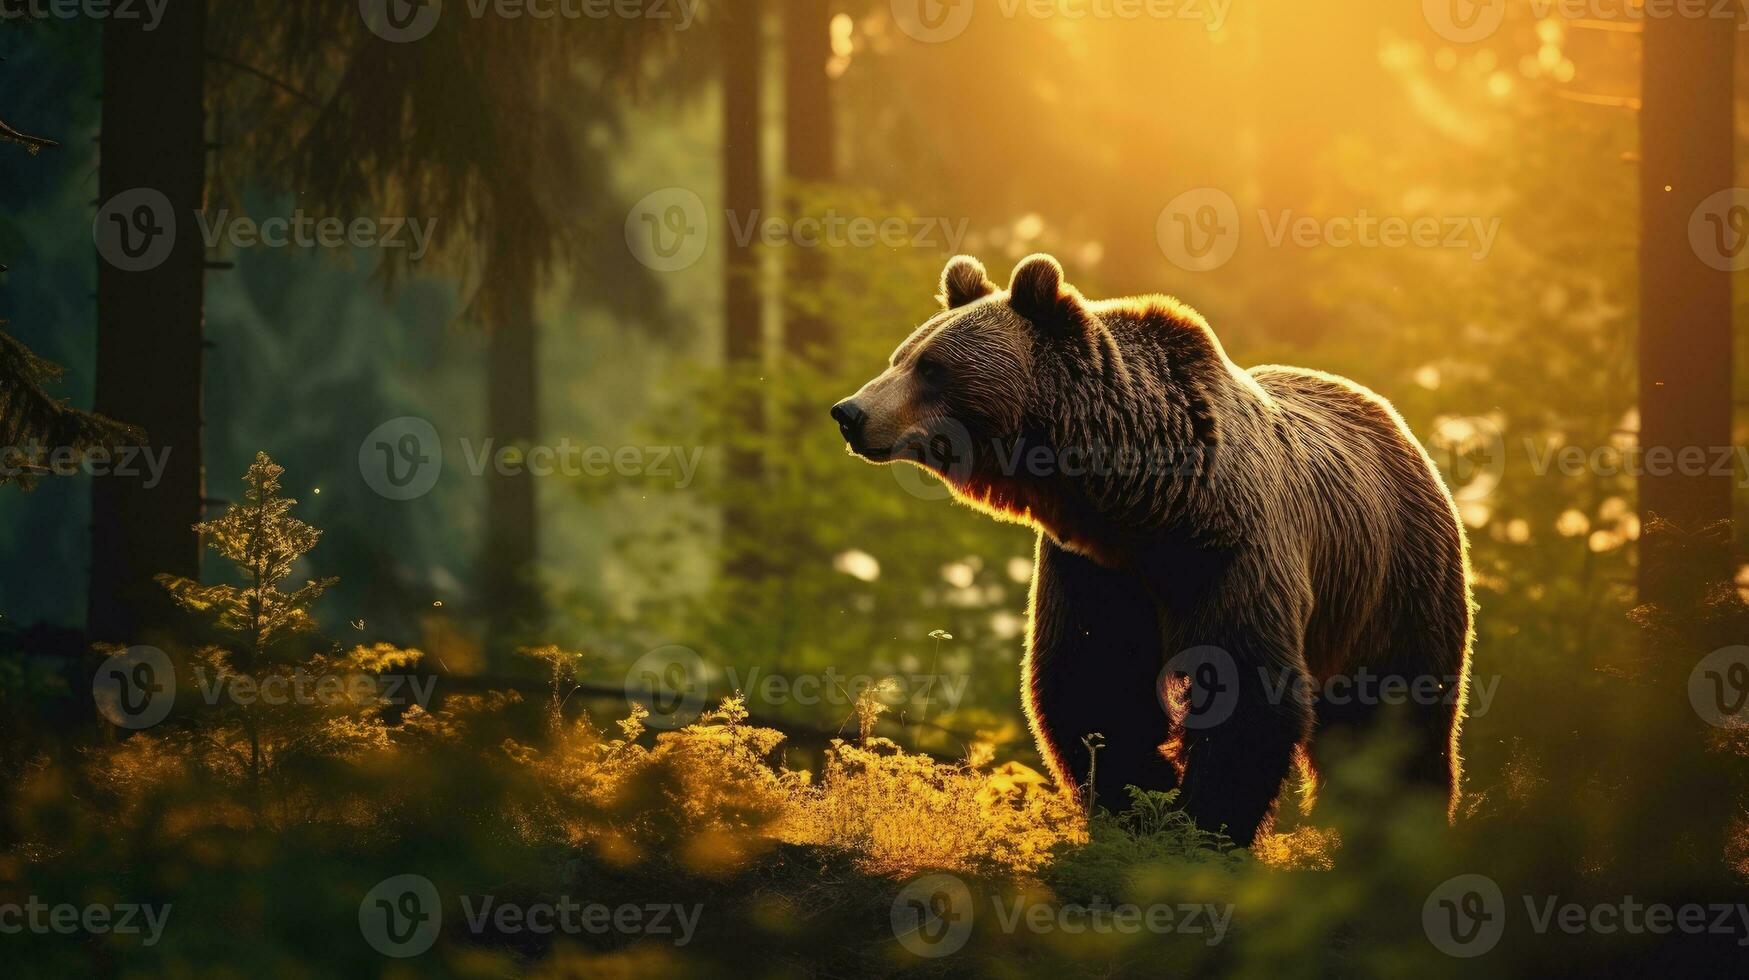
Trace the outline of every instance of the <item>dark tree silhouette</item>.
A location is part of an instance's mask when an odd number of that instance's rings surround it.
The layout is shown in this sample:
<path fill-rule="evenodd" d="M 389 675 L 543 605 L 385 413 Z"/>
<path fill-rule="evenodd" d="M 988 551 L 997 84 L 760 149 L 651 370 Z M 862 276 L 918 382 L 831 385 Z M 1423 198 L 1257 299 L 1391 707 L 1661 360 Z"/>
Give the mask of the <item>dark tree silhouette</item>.
<path fill-rule="evenodd" d="M 1706 263 L 1690 240 L 1690 225 L 1708 197 L 1733 186 L 1733 46 L 1736 33 L 1734 20 L 1711 17 L 1647 17 L 1643 32 L 1643 87 L 1641 116 L 1640 381 L 1640 445 L 1643 451 L 1681 453 L 1685 448 L 1730 447 L 1732 402 L 1731 274 Z M 1643 525 L 1656 517 L 1691 530 L 1731 518 L 1731 475 L 1687 475 L 1673 471 L 1642 474 L 1639 483 Z M 1639 587 L 1644 601 L 1663 601 L 1673 597 L 1664 584 L 1670 573 L 1649 554 L 1641 556 Z"/>
<path fill-rule="evenodd" d="M 760 98 L 763 84 L 761 0 L 739 0 L 726 6 L 719 28 L 722 48 L 722 99 L 721 103 L 723 192 L 726 209 L 744 223 L 763 209 L 764 193 Z M 726 358 L 735 367 L 758 363 L 763 353 L 757 259 L 752 239 L 741 243 L 731 235 L 726 243 L 727 257 L 724 267 Z"/>
<path fill-rule="evenodd" d="M 792 186 L 826 183 L 836 176 L 835 116 L 827 65 L 832 53 L 830 36 L 831 4 L 825 0 L 783 0 L 784 172 Z M 812 311 L 791 310 L 786 318 L 786 349 L 824 360 L 832 341 L 829 321 Z M 825 257 L 816 249 L 794 249 L 787 270 L 794 286 L 806 287 L 824 277 Z"/>
<path fill-rule="evenodd" d="M 746 223 L 764 210 L 764 179 L 760 101 L 763 84 L 762 0 L 736 0 L 722 6 L 723 16 L 718 24 L 721 58 L 721 147 L 724 208 L 739 222 Z M 757 380 L 765 358 L 758 258 L 754 240 L 738 241 L 730 229 L 725 229 L 724 294 L 725 362 L 741 396 L 734 423 L 745 433 L 759 433 L 765 430 L 764 409 Z M 745 442 L 731 452 L 728 462 L 729 478 L 736 481 L 758 481 L 762 469 L 758 453 Z M 751 515 L 729 506 L 723 515 L 731 534 L 758 534 L 749 526 Z M 758 570 L 750 565 L 738 569 L 738 574 L 754 576 Z"/>
<path fill-rule="evenodd" d="M 1733 20 L 1709 17 L 1646 17 L 1643 28 L 1640 250 L 1640 447 L 1647 465 L 1639 478 L 1642 536 L 1639 558 L 1640 621 L 1652 630 L 1642 661 L 1634 666 L 1635 693 L 1624 696 L 1636 746 L 1628 838 L 1638 846 L 1623 859 L 1646 876 L 1675 875 L 1683 869 L 1716 868 L 1725 845 L 1727 823 L 1740 810 L 1727 755 L 1719 751 L 1719 731 L 1709 729 L 1690 707 L 1691 676 L 1712 650 L 1741 641 L 1742 602 L 1732 584 L 1731 476 L 1664 471 L 1654 452 L 1679 461 L 1685 449 L 1731 446 L 1732 361 L 1730 273 L 1715 267 L 1733 243 L 1691 241 L 1691 222 L 1704 221 L 1708 198 L 1733 186 Z M 1721 222 L 1742 202 L 1728 201 L 1716 215 Z"/>
<path fill-rule="evenodd" d="M 134 642 L 142 628 L 167 623 L 171 608 L 151 577 L 161 572 L 198 579 L 201 555 L 194 525 L 201 520 L 204 494 L 201 441 L 203 295 L 206 255 L 191 218 L 204 202 L 206 163 L 204 72 L 205 2 L 169 4 L 153 30 L 137 19 L 111 18 L 103 27 L 103 93 L 98 197 L 102 203 L 141 189 L 162 194 L 169 212 L 141 203 L 108 218 L 134 223 L 117 230 L 126 247 L 144 247 L 167 227 L 181 226 L 164 260 L 148 268 L 130 269 L 100 258 L 97 281 L 96 411 L 141 426 L 168 459 L 162 480 L 150 489 L 133 480 L 94 481 L 88 623 L 92 639 Z"/>

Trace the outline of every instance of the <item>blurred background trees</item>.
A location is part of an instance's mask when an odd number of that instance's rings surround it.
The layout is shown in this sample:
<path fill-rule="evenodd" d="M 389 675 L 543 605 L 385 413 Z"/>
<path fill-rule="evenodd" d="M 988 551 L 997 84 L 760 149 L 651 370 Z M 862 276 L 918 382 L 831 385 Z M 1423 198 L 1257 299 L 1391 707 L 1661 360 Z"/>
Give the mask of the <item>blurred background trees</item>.
<path fill-rule="evenodd" d="M 587 231 L 614 213 L 614 192 L 606 185 L 606 139 L 618 129 L 614 102 L 627 96 L 643 50 L 668 40 L 655 26 L 628 24 L 624 30 L 601 31 L 592 22 L 560 19 L 552 28 L 492 19 L 439 18 L 429 34 L 407 44 L 372 35 L 350 4 L 309 4 L 290 16 L 265 15 L 251 4 L 228 6 L 217 35 L 221 46 L 257 75 L 219 93 L 242 140 L 243 180 L 278 190 L 295 189 L 297 206 L 353 214 L 389 205 L 399 214 L 435 218 L 434 265 L 462 283 L 466 316 L 485 329 L 485 419 L 480 441 L 521 456 L 542 437 L 538 307 L 543 290 L 567 285 L 574 309 L 600 302 L 627 325 L 647 325 L 659 319 L 659 300 L 645 278 L 623 276 L 617 289 L 594 288 L 619 263 L 610 241 Z M 505 646 L 536 637 L 544 620 L 537 556 L 541 530 L 532 478 L 489 471 L 475 606 Z M 409 252 L 388 252 L 382 272 L 392 282 L 413 272 Z"/>

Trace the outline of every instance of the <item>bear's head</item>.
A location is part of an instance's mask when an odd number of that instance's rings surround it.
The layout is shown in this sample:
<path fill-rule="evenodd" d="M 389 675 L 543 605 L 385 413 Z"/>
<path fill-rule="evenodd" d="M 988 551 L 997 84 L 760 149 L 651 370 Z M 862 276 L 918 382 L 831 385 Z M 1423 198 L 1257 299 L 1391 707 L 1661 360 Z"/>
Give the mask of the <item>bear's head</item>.
<path fill-rule="evenodd" d="M 959 255 L 948 262 L 940 278 L 940 310 L 896 348 L 885 370 L 831 410 L 852 453 L 875 463 L 904 462 L 919 465 L 941 477 L 960 499 L 1007 518 L 1038 518 L 1056 459 L 1029 466 L 1027 453 L 1050 453 L 1061 440 L 1060 423 L 1066 417 L 1087 414 L 1071 405 L 1121 364 L 1114 342 L 1094 310 L 1065 279 L 1057 260 L 1039 253 L 1019 262 L 1005 291 L 992 282 L 977 259 Z"/>

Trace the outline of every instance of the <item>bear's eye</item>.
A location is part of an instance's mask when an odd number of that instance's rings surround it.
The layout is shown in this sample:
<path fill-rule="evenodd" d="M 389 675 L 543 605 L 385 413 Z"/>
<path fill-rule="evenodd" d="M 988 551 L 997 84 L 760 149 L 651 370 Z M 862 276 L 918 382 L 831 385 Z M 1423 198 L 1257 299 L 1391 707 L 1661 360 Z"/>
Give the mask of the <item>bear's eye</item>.
<path fill-rule="evenodd" d="M 920 357 L 915 368 L 918 375 L 923 382 L 931 386 L 939 386 L 945 384 L 948 379 L 948 373 L 945 367 L 938 361 L 929 357 Z"/>

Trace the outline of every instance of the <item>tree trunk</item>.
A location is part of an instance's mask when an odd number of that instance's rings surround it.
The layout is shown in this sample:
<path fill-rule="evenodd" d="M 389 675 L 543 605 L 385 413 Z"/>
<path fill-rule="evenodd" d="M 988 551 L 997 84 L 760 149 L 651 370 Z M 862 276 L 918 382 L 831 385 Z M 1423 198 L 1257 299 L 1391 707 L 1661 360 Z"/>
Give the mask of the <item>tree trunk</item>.
<path fill-rule="evenodd" d="M 1732 321 L 1730 273 L 1711 266 L 1702 257 L 1716 248 L 1715 261 L 1743 242 L 1691 242 L 1690 225 L 1697 220 L 1706 234 L 1731 235 L 1733 222 L 1709 229 L 1697 211 L 1710 196 L 1733 186 L 1733 21 L 1708 17 L 1659 17 L 1645 19 L 1641 124 L 1640 379 L 1640 445 L 1642 452 L 1672 453 L 1732 445 Z M 1638 482 L 1643 525 L 1656 516 L 1689 529 L 1731 518 L 1731 474 L 1683 475 L 1674 466 L 1668 474 L 1643 473 Z M 1642 556 L 1638 580 L 1643 601 L 1665 599 L 1664 570 Z M 1726 201 L 1714 209 L 1720 222 L 1749 201 Z"/>
<path fill-rule="evenodd" d="M 764 194 L 761 115 L 762 69 L 762 0 L 740 0 L 727 6 L 727 15 L 721 26 L 722 86 L 722 160 L 724 207 L 738 225 L 745 225 L 763 213 Z M 759 437 L 765 430 L 763 395 L 758 380 L 762 372 L 765 348 L 756 241 L 737 242 L 730 226 L 725 228 L 724 294 L 725 361 L 738 400 L 731 423 L 734 427 L 727 462 L 731 500 L 752 500 L 757 493 L 752 487 L 761 477 Z M 723 513 L 731 536 L 757 535 L 750 509 L 732 504 Z M 731 548 L 729 560 L 736 575 L 750 576 L 756 571 L 754 559 Z"/>
<path fill-rule="evenodd" d="M 1678 462 L 1687 451 L 1731 445 L 1732 384 L 1731 289 L 1729 273 L 1713 266 L 1745 243 L 1722 238 L 1742 221 L 1723 222 L 1736 202 L 1728 198 L 1733 182 L 1733 49 L 1736 25 L 1726 18 L 1671 16 L 1644 19 L 1641 130 L 1640 327 L 1640 447 L 1646 464 L 1639 483 L 1643 526 L 1658 517 L 1690 530 L 1730 519 L 1731 476 L 1660 474 L 1656 454 L 1667 452 Z M 1637 776 L 1627 831 L 1621 844 L 1623 859 L 1650 880 L 1721 871 L 1727 824 L 1737 806 L 1724 755 L 1707 747 L 1707 729 L 1689 703 L 1689 677 L 1710 650 L 1701 628 L 1649 644 L 1639 677 L 1620 697 L 1627 700 Z M 1640 599 L 1692 614 L 1705 590 L 1704 578 L 1718 582 L 1729 574 L 1729 549 L 1659 548 L 1647 543 L 1639 549 Z M 1720 219 L 1720 241 L 1691 238 L 1691 225 L 1706 221 L 1704 207 Z M 1723 207 L 1704 203 L 1727 191 Z"/>
<path fill-rule="evenodd" d="M 763 209 L 763 162 L 761 140 L 760 98 L 762 87 L 761 0 L 742 0 L 728 7 L 728 16 L 722 27 L 723 82 L 722 111 L 722 155 L 725 208 L 744 224 Z M 752 239 L 739 243 L 731 233 L 726 242 L 724 294 L 725 302 L 726 358 L 734 368 L 758 364 L 763 354 L 762 317 L 757 278 L 757 257 Z"/>
<path fill-rule="evenodd" d="M 829 33 L 832 14 L 828 0 L 783 0 L 784 104 L 785 175 L 789 181 L 812 184 L 829 183 L 835 176 L 835 132 L 831 92 L 826 67 L 832 52 Z M 827 318 L 811 312 L 799 311 L 788 314 L 785 348 L 819 363 L 828 362 L 833 340 Z M 817 292 L 825 280 L 825 256 L 819 248 L 791 248 L 789 271 L 791 290 Z"/>
<path fill-rule="evenodd" d="M 140 21 L 112 17 L 103 27 L 103 79 L 99 189 L 96 364 L 95 408 L 98 413 L 142 427 L 153 450 L 169 454 L 161 482 L 149 489 L 138 479 L 103 477 L 92 480 L 92 546 L 87 622 L 93 640 L 141 642 L 141 631 L 168 623 L 172 607 L 152 577 L 163 572 L 199 579 L 199 542 L 192 526 L 201 519 L 204 493 L 201 436 L 203 297 L 206 254 L 194 213 L 204 204 L 206 142 L 203 79 L 205 4 L 197 1 L 168 5 L 156 30 L 144 30 Z M 175 240 L 159 259 L 167 230 Z"/>
<path fill-rule="evenodd" d="M 525 466 L 504 474 L 487 467 L 487 531 L 481 566 L 483 595 L 494 648 L 502 649 L 535 639 L 542 624 L 542 604 L 536 577 L 538 555 L 536 486 Z M 488 388 L 487 427 L 495 457 L 499 450 L 515 446 L 523 453 L 539 439 L 538 339 L 532 276 L 522 276 L 517 288 L 506 290 L 501 316 L 488 325 Z"/>

